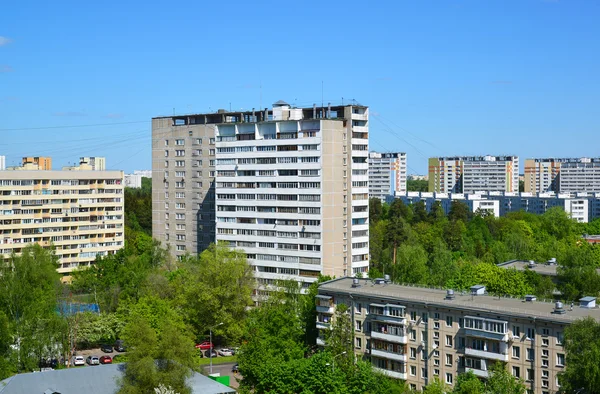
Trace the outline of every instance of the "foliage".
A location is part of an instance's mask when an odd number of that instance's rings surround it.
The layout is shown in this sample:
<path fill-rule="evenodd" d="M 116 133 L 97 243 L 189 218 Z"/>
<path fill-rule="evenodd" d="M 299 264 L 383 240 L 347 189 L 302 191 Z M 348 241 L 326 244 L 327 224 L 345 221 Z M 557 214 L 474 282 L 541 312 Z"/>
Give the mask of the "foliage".
<path fill-rule="evenodd" d="M 353 330 L 351 318 L 352 310 L 343 304 L 338 304 L 335 309 L 335 313 L 331 325 L 331 330 L 326 332 L 325 342 L 328 350 L 336 357 L 338 357 L 337 364 L 346 369 L 352 364 L 353 357 Z"/>
<path fill-rule="evenodd" d="M 142 188 L 125 188 L 125 213 L 126 211 L 125 225 L 135 231 L 141 231 L 151 236 L 152 228 L 152 197 L 151 178 L 142 178 Z"/>
<path fill-rule="evenodd" d="M 429 185 L 427 180 L 419 180 L 409 179 L 411 180 L 407 180 L 407 189 L 408 191 L 427 192 L 428 190 Z"/>
<path fill-rule="evenodd" d="M 486 383 L 485 394 L 525 394 L 526 390 L 525 385 L 519 380 L 518 380 L 508 372 L 505 364 L 500 362 L 495 362 L 488 370 L 490 375 Z"/>
<path fill-rule="evenodd" d="M 452 390 L 452 394 L 483 394 L 485 389 L 485 384 L 471 371 L 457 375 L 456 382 L 453 392 Z"/>
<path fill-rule="evenodd" d="M 157 394 L 181 394 L 176 392 L 175 391 L 171 386 L 166 387 L 161 383 L 159 386 L 154 389 L 154 393 Z"/>
<path fill-rule="evenodd" d="M 316 296 L 318 293 L 318 288 L 319 284 L 332 279 L 332 277 L 320 275 L 317 281 L 311 284 L 306 295 L 301 298 L 301 314 L 302 324 L 304 328 L 304 332 L 305 338 L 304 342 L 307 347 L 314 348 L 316 345 L 316 340 L 319 333 L 316 327 L 317 316 L 316 305 Z"/>
<path fill-rule="evenodd" d="M 188 333 L 170 320 L 166 319 L 160 322 L 158 329 L 153 328 L 150 323 L 142 316 L 135 316 L 125 327 L 123 337 L 129 348 L 128 359 L 123 376 L 120 380 L 119 394 L 138 394 L 151 392 L 161 384 L 167 386 L 180 393 L 185 394 L 192 393 L 186 381 L 192 374 L 192 369 L 195 365 L 194 343 Z"/>
<path fill-rule="evenodd" d="M 424 388 L 423 393 L 428 394 L 444 394 L 448 392 L 448 388 L 446 386 L 439 378 L 435 377 L 431 383 L 430 383 Z"/>
<path fill-rule="evenodd" d="M 593 246 L 581 241 L 580 234 L 600 232 L 600 220 L 587 224 L 578 224 L 558 207 L 550 209 L 543 215 L 515 212 L 499 218 L 480 212 L 472 213 L 463 202 L 452 201 L 448 216 L 444 212 L 440 202 L 435 202 L 427 213 L 423 201 L 408 206 L 396 199 L 390 204 L 383 204 L 373 198 L 370 202 L 370 240 L 371 270 L 377 273 L 390 274 L 393 281 L 466 290 L 474 284 L 484 284 L 490 293 L 499 295 L 520 296 L 530 293 L 542 298 L 552 298 L 555 289 L 561 291 L 567 300 L 575 300 L 584 295 L 598 295 L 600 291 L 600 276 L 595 272 L 600 266 L 600 246 Z M 516 259 L 544 262 L 553 257 L 560 263 L 557 283 L 532 271 L 517 271 L 498 268 L 496 264 Z"/>
<path fill-rule="evenodd" d="M 566 354 L 566 370 L 559 375 L 559 381 L 561 385 L 561 389 L 566 393 L 574 393 L 583 388 L 582 393 L 595 393 L 600 392 L 600 323 L 590 316 L 573 323 L 566 328 L 564 334 L 564 347 Z"/>
<path fill-rule="evenodd" d="M 61 342 L 61 318 L 56 312 L 58 298 L 60 287 L 59 275 L 56 270 L 57 266 L 57 258 L 52 252 L 44 249 L 37 244 L 24 247 L 20 256 L 13 254 L 8 264 L 1 264 L 0 269 L 0 311 L 10 323 L 0 321 L 0 328 L 5 330 L 1 337 L 7 339 L 6 332 L 14 339 L 18 356 L 13 358 L 18 359 L 16 366 L 19 371 L 30 371 L 37 367 L 39 360 L 56 356 L 56 350 L 51 344 Z M 7 349 L 5 342 L 3 353 L 10 357 L 11 350 Z"/>

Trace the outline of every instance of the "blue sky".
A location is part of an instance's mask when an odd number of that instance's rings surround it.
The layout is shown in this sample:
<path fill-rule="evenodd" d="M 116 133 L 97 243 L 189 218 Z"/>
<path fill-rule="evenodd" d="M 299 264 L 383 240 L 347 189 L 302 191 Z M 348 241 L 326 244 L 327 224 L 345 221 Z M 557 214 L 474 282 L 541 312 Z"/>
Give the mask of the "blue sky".
<path fill-rule="evenodd" d="M 239 1 L 206 2 L 202 1 L 141 2 L 108 0 L 102 1 L 23 1 L 4 3 L 0 17 L 0 154 L 7 155 L 7 164 L 16 164 L 23 155 L 52 155 L 56 167 L 71 163 L 83 155 L 107 156 L 108 167 L 129 170 L 151 168 L 150 119 L 155 116 L 214 110 L 221 108 L 247 109 L 267 106 L 280 99 L 300 105 L 320 104 L 322 80 L 324 101 L 336 103 L 353 99 L 371 108 L 371 149 L 408 152 L 409 173 L 425 173 L 427 156 L 475 154 L 516 154 L 525 157 L 568 156 L 599 156 L 600 119 L 597 115 L 600 101 L 600 2 L 593 0 L 457 0 L 286 2 Z"/>

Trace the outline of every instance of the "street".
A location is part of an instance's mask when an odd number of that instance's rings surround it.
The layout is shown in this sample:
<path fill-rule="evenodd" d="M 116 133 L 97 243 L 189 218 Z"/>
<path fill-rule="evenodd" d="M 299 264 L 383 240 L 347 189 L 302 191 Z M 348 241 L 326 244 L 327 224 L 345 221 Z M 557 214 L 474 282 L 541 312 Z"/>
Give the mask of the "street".
<path fill-rule="evenodd" d="M 237 389 L 239 386 L 237 379 L 236 381 L 236 376 L 241 379 L 241 375 L 238 373 L 234 375 L 231 370 L 235 363 L 225 363 L 223 364 L 213 364 L 213 373 L 220 373 L 221 376 L 230 376 L 230 385 L 233 389 Z M 204 371 L 208 374 L 210 373 L 210 367 L 211 366 L 207 365 L 203 367 Z"/>

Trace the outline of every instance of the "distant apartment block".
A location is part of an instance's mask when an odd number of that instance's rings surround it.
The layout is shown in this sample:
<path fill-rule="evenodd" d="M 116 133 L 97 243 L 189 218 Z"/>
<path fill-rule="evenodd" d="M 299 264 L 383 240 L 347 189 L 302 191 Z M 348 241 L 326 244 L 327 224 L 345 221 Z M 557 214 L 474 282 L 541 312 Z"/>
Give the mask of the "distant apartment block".
<path fill-rule="evenodd" d="M 451 193 L 471 193 L 489 191 L 496 191 L 517 192 L 519 185 L 519 158 L 515 156 L 491 156 L 450 157 L 444 157 L 430 158 L 428 174 L 430 192 Z"/>
<path fill-rule="evenodd" d="M 398 198 L 408 205 L 415 204 L 419 202 L 424 202 L 426 211 L 430 212 L 435 202 L 439 202 L 446 215 L 449 214 L 453 201 L 459 201 L 465 204 L 471 212 L 487 211 L 490 214 L 496 217 L 500 217 L 500 202 L 488 199 L 478 194 L 435 193 L 423 192 L 407 192 L 397 194 L 393 197 L 388 197 L 387 201 L 391 203 L 394 198 Z"/>
<path fill-rule="evenodd" d="M 21 170 L 52 170 L 52 161 L 51 157 L 23 157 L 22 162 L 22 166 L 18 167 L 11 167 L 8 169 Z"/>
<path fill-rule="evenodd" d="M 81 157 L 80 160 L 80 165 L 85 164 L 89 165 L 90 166 L 92 170 L 97 170 L 102 171 L 106 170 L 106 159 L 103 157 Z"/>
<path fill-rule="evenodd" d="M 539 159 L 527 159 L 525 162 L 525 192 L 550 192 L 561 193 L 584 192 L 600 192 L 600 158 L 541 158 Z"/>
<path fill-rule="evenodd" d="M 429 177 L 428 175 L 409 174 L 407 177 L 407 180 L 413 180 L 428 181 Z"/>
<path fill-rule="evenodd" d="M 375 369 L 391 377 L 405 381 L 410 390 L 419 391 L 436 378 L 453 389 L 459 374 L 470 372 L 484 380 L 490 377 L 489 370 L 492 364 L 499 361 L 505 363 L 511 375 L 523 381 L 529 393 L 555 394 L 560 391 L 557 377 L 565 368 L 566 353 L 563 346 L 565 329 L 576 320 L 589 316 L 600 322 L 600 311 L 596 306 L 596 298 L 592 296 L 582 298 L 573 307 L 564 305 L 560 302 L 552 303 L 538 301 L 534 296 L 527 296 L 522 299 L 506 298 L 488 295 L 484 286 L 474 286 L 467 292 L 396 285 L 382 278 L 373 280 L 341 278 L 320 284 L 316 300 L 318 337 L 317 344 L 325 345 L 325 334 L 332 326 L 337 306 L 343 304 L 349 308 L 353 329 L 352 340 L 356 355 L 370 361 Z"/>
<path fill-rule="evenodd" d="M 141 188 L 142 186 L 142 176 L 137 174 L 125 174 L 124 177 L 124 183 L 125 187 L 136 188 Z"/>
<path fill-rule="evenodd" d="M 44 247 L 53 247 L 59 259 L 59 273 L 63 274 L 64 280 L 68 280 L 71 272 L 76 269 L 89 266 L 94 263 L 96 256 L 104 256 L 115 253 L 124 245 L 124 222 L 123 175 L 122 171 L 63 171 L 22 169 L 17 171 L 0 171 L 0 199 L 2 206 L 0 213 L 0 252 L 4 260 L 8 259 L 12 252 L 19 253 L 28 244 L 37 243 Z M 25 167 L 38 165 L 27 161 Z"/>
<path fill-rule="evenodd" d="M 6 169 L 6 157 L 4 156 L 0 156 L 0 171 Z"/>
<path fill-rule="evenodd" d="M 432 204 L 436 201 L 440 202 L 447 214 L 452 202 L 456 200 L 464 202 L 474 212 L 478 209 L 488 209 L 496 216 L 504 216 L 510 212 L 522 211 L 537 214 L 544 214 L 549 208 L 559 207 L 569 214 L 572 218 L 581 223 L 586 223 L 600 217 L 600 193 L 539 193 L 535 194 L 527 193 L 515 193 L 495 192 L 468 194 L 446 193 L 430 193 L 408 192 L 404 194 L 398 194 L 394 197 L 389 197 L 388 202 L 392 202 L 394 198 L 399 198 L 407 204 L 413 204 L 419 201 L 425 201 L 427 210 L 431 209 Z"/>
<path fill-rule="evenodd" d="M 139 175 L 142 177 L 148 178 L 152 178 L 152 170 L 134 170 L 134 175 Z"/>
<path fill-rule="evenodd" d="M 369 152 L 369 198 L 379 198 L 383 203 L 389 195 L 393 195 L 397 192 L 407 192 L 407 158 L 406 153 L 387 153 Z"/>

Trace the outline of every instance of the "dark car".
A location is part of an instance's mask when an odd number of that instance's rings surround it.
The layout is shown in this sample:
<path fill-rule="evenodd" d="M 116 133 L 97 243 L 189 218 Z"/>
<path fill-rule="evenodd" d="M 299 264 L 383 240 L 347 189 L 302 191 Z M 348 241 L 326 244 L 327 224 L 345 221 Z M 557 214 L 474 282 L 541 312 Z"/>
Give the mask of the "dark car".
<path fill-rule="evenodd" d="M 114 349 L 119 352 L 122 352 L 126 351 L 126 346 L 125 348 L 124 341 L 122 340 L 116 340 L 114 345 Z"/>
<path fill-rule="evenodd" d="M 235 365 L 233 365 L 231 372 L 234 373 L 238 373 L 239 371 L 239 366 L 237 362 Z"/>
<path fill-rule="evenodd" d="M 207 357 L 211 357 L 211 351 L 212 353 L 212 357 L 214 358 L 218 356 L 217 352 L 213 349 L 214 350 L 206 350 L 204 353 L 206 358 Z"/>
<path fill-rule="evenodd" d="M 102 344 L 100 348 L 102 352 L 108 353 L 112 353 L 113 351 L 113 347 L 110 345 L 106 344 Z"/>

